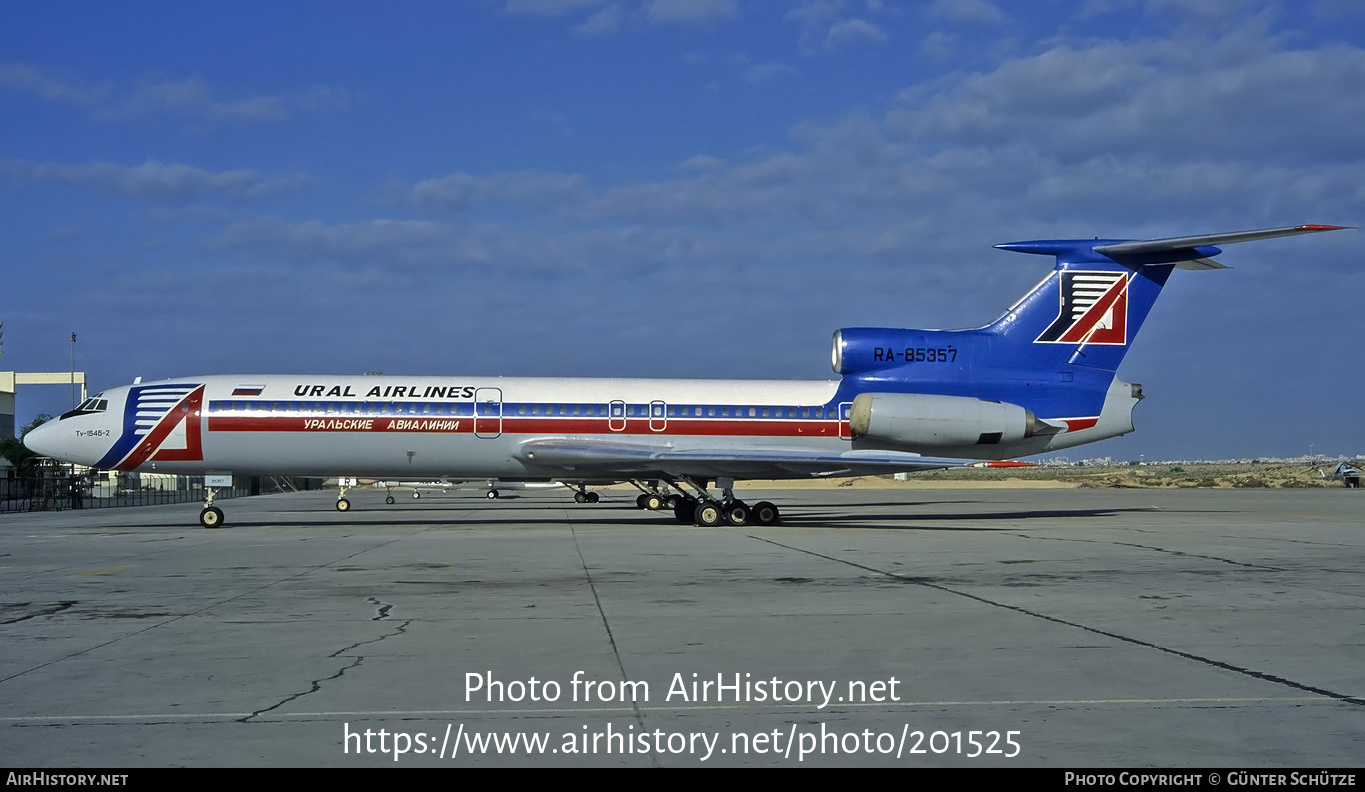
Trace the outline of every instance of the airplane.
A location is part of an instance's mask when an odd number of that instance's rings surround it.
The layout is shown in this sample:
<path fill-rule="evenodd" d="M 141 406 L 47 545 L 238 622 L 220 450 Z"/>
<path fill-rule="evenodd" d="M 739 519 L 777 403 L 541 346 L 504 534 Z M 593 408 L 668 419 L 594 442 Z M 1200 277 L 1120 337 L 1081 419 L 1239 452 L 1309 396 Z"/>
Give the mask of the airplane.
<path fill-rule="evenodd" d="M 1319 470 L 1320 475 L 1325 479 L 1332 479 L 1339 478 L 1343 480 L 1343 484 L 1348 488 L 1360 488 L 1361 472 L 1345 462 L 1341 462 L 1329 473 L 1324 473 Z"/>
<path fill-rule="evenodd" d="M 873 475 L 969 465 L 1054 451 L 1130 433 L 1143 388 L 1116 378 L 1119 365 L 1173 269 L 1218 270 L 1219 245 L 1336 230 L 1345 226 L 1311 225 L 1147 240 L 1093 239 L 1031 240 L 995 246 L 1002 250 L 1054 256 L 1054 270 L 995 321 L 973 330 L 932 330 L 850 327 L 834 332 L 831 361 L 838 380 L 814 381 L 265 375 L 220 375 L 180 378 L 111 388 L 28 433 L 25 445 L 40 454 L 101 469 L 206 475 L 201 526 L 222 526 L 225 513 L 213 503 L 215 490 L 237 476 L 365 477 L 386 480 L 482 479 L 577 482 L 631 481 L 642 490 L 640 505 L 673 509 L 677 519 L 703 526 L 778 523 L 781 512 L 771 501 L 748 505 L 733 494 L 736 481 Z"/>

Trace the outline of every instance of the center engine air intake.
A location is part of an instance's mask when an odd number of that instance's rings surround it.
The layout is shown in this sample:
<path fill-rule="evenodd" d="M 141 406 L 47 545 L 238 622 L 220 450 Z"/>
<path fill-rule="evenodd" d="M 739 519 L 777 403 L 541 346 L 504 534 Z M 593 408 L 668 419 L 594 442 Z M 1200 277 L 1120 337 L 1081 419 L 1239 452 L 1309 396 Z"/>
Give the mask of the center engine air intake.
<path fill-rule="evenodd" d="M 948 447 L 1008 443 L 1053 430 L 1049 425 L 1037 419 L 1032 412 L 1018 405 L 966 397 L 916 394 L 864 393 L 855 397 L 851 407 L 850 426 L 854 438 L 863 437 L 911 446 Z"/>

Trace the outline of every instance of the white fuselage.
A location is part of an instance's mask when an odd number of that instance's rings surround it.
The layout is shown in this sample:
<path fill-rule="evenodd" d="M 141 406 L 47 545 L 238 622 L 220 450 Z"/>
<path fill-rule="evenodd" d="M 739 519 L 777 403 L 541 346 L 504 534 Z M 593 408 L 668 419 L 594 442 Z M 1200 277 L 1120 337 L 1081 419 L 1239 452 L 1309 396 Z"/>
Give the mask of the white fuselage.
<path fill-rule="evenodd" d="M 537 465 L 517 455 L 524 440 L 546 437 L 602 438 L 677 449 L 726 447 L 761 437 L 770 445 L 841 450 L 851 444 L 837 405 L 831 404 L 838 382 L 611 379 L 368 377 L 221 375 L 170 380 L 111 389 L 91 399 L 108 402 L 105 410 L 68 416 L 30 433 L 29 445 L 51 456 L 108 468 L 176 473 L 221 473 L 317 476 L 563 478 L 565 470 Z"/>
<path fill-rule="evenodd" d="M 28 433 L 25 444 L 42 454 L 103 469 L 189 474 L 283 475 L 411 480 L 422 478 L 585 481 L 684 476 L 706 479 L 786 478 L 890 472 L 956 465 L 972 459 L 1004 459 L 1063 448 L 1131 431 L 1132 398 L 1127 385 L 1115 379 L 1101 415 L 1078 422 L 1055 422 L 1067 430 L 996 444 L 899 443 L 852 435 L 849 418 L 852 394 L 839 392 L 840 382 L 636 379 L 470 378 L 218 375 L 121 386 L 93 396 L 81 407 Z"/>

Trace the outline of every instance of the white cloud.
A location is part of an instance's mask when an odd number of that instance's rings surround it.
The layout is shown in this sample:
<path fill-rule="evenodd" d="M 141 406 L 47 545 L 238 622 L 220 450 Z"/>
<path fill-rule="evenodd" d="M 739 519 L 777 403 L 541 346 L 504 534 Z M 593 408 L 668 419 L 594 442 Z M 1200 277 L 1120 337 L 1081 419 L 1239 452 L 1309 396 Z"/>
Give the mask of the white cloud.
<path fill-rule="evenodd" d="M 1245 42 L 1219 41 L 1198 49 L 1183 41 L 1095 42 L 1059 46 L 976 73 L 958 74 L 917 86 L 884 113 L 852 115 L 836 123 L 806 123 L 792 129 L 790 148 L 732 161 L 701 154 L 679 164 L 672 178 L 598 186 L 581 174 L 548 172 L 456 173 L 420 182 L 402 191 L 401 206 L 442 213 L 443 244 L 422 244 L 432 227 L 385 226 L 406 258 L 432 261 L 476 249 L 507 266 L 637 266 L 656 260 L 701 268 L 782 263 L 798 273 L 837 258 L 856 268 L 886 258 L 923 257 L 1018 236 L 1169 233 L 1315 220 L 1346 222 L 1365 208 L 1365 161 L 1354 135 L 1365 123 L 1365 99 L 1349 89 L 1365 82 L 1365 51 L 1340 46 L 1311 51 L 1245 49 Z M 345 227 L 289 235 L 299 250 L 312 241 L 334 256 L 346 246 L 320 237 L 378 235 L 376 230 Z M 478 221 L 479 231 L 448 225 Z"/>
<path fill-rule="evenodd" d="M 617 32 L 621 28 L 624 14 L 620 3 L 615 3 L 601 9 L 590 15 L 586 21 L 573 28 L 574 32 L 586 36 L 593 36 L 606 35 Z"/>
<path fill-rule="evenodd" d="M 1322 157 L 1355 159 L 1360 155 L 1357 133 L 1365 119 L 1365 51 L 1336 45 L 1312 51 L 1274 49 L 1233 37 L 1199 47 L 1185 41 L 1096 42 L 1080 48 L 1063 44 L 1033 56 L 1006 61 L 991 72 L 955 76 L 956 83 L 907 93 L 904 108 L 892 113 L 892 126 L 908 139 L 950 141 L 959 146 L 1002 145 L 1026 139 L 1064 158 L 1082 158 L 1098 154 L 1159 156 L 1178 161 L 1204 157 L 1223 158 L 1253 156 L 1274 161 Z"/>
<path fill-rule="evenodd" d="M 679 165 L 680 169 L 685 171 L 702 172 L 707 172 L 716 171 L 724 168 L 726 164 L 724 160 L 710 155 L 697 155 L 690 158 Z"/>
<path fill-rule="evenodd" d="M 567 14 L 601 5 L 605 0 L 507 0 L 504 10 L 510 14 L 542 16 L 557 16 Z"/>
<path fill-rule="evenodd" d="M 943 19 L 954 24 L 965 25 L 1000 24 L 1007 21 L 1007 16 L 988 0 L 935 0 L 928 11 L 931 16 Z"/>
<path fill-rule="evenodd" d="M 816 281 L 838 260 L 844 274 L 838 285 L 802 299 L 859 302 L 858 322 L 901 322 L 912 307 L 923 324 L 985 322 L 1037 276 L 1036 268 L 1005 268 L 987 245 L 1037 236 L 1153 236 L 1311 221 L 1348 222 L 1365 208 L 1365 159 L 1353 135 L 1365 119 L 1365 99 L 1349 89 L 1365 80 L 1365 52 L 1347 46 L 1300 52 L 1231 36 L 1193 47 L 1189 41 L 1075 42 L 917 85 L 886 110 L 793 127 L 788 147 L 725 160 L 703 153 L 677 164 L 668 178 L 596 184 L 584 174 L 547 171 L 448 174 L 396 188 L 395 210 L 423 215 L 338 223 L 263 217 L 231 223 L 215 241 L 224 250 L 251 252 L 252 258 L 342 263 L 351 271 L 382 261 L 398 274 L 467 265 L 507 272 L 588 273 L 611 280 L 625 273 L 680 271 L 722 290 L 736 272 L 771 273 L 775 267 L 797 282 Z M 251 172 L 188 173 L 178 181 L 163 175 L 160 195 L 254 195 L 271 181 Z M 915 305 L 845 285 L 915 261 Z M 89 184 L 130 184 L 130 176 L 78 177 L 50 169 L 44 178 Z M 969 307 L 944 297 L 960 291 L 963 277 L 984 284 Z M 34 166 L 10 162 L 0 171 L 13 178 L 33 178 Z M 128 194 L 157 195 L 157 189 L 108 186 Z M 959 260 L 963 249 L 981 249 L 981 256 Z"/>
<path fill-rule="evenodd" d="M 863 18 L 849 18 L 844 15 L 846 4 L 845 0 L 802 0 L 796 7 L 786 13 L 785 18 L 799 22 L 801 28 L 800 45 L 804 54 L 810 55 L 823 51 L 829 51 L 864 42 L 881 42 L 887 39 L 886 33 L 877 25 Z M 879 13 L 884 10 L 880 3 L 867 3 L 868 13 Z"/>
<path fill-rule="evenodd" d="M 82 84 L 78 81 L 55 76 L 26 63 L 7 63 L 0 66 L 0 87 L 10 90 L 34 95 L 45 101 L 86 108 L 95 106 L 107 100 L 114 90 L 109 83 L 96 83 Z"/>
<path fill-rule="evenodd" d="M 528 207 L 546 207 L 560 205 L 575 198 L 583 188 L 583 178 L 574 174 L 522 172 L 507 172 L 483 177 L 460 173 L 423 181 L 414 186 L 406 196 L 406 202 L 416 205 L 456 211 L 462 211 L 497 203 L 508 203 Z"/>
<path fill-rule="evenodd" d="M 865 40 L 876 42 L 884 42 L 888 36 L 879 28 L 866 20 L 856 18 L 838 21 L 831 26 L 826 36 L 826 46 L 830 49 L 836 49 Z"/>
<path fill-rule="evenodd" d="M 657 23 L 706 23 L 718 21 L 738 15 L 738 8 L 734 0 L 651 0 L 645 8 L 647 19 Z"/>
<path fill-rule="evenodd" d="M 353 223 L 329 224 L 318 221 L 288 222 L 277 218 L 261 217 L 235 223 L 226 228 L 216 240 L 217 247 L 228 249 L 250 249 L 302 260 L 337 260 L 369 265 L 379 258 L 388 264 L 438 261 L 457 252 L 462 260 L 487 258 L 475 245 L 459 246 L 459 233 L 451 225 L 428 221 L 377 219 Z"/>
<path fill-rule="evenodd" d="M 1173 14 L 1204 25 L 1216 26 L 1234 23 L 1248 11 L 1259 11 L 1265 8 L 1265 0 L 1147 0 L 1147 13 L 1154 16 Z"/>
<path fill-rule="evenodd" d="M 44 101 L 78 107 L 90 113 L 101 122 L 122 122 L 147 118 L 172 117 L 212 124 L 247 124 L 278 123 L 298 117 L 345 113 L 350 111 L 352 103 L 349 92 L 337 86 L 316 86 L 293 92 L 237 98 L 223 98 L 201 79 L 151 75 L 130 86 L 117 86 L 109 82 L 85 83 L 77 79 L 58 77 L 30 64 L 11 63 L 0 66 L 0 87 L 36 96 Z"/>
<path fill-rule="evenodd" d="M 958 42 L 957 37 L 940 31 L 934 31 L 925 37 L 920 46 L 921 53 L 936 60 L 945 61 L 952 57 L 957 52 Z"/>
<path fill-rule="evenodd" d="M 284 192 L 311 187 L 316 181 L 308 175 L 267 178 L 252 169 L 212 172 L 179 163 L 164 163 L 151 159 L 136 167 L 107 162 L 95 162 L 77 165 L 54 163 L 35 163 L 22 160 L 0 161 L 0 175 L 14 180 L 40 184 L 49 183 L 94 189 L 145 202 L 181 204 L 213 196 L 237 200 L 253 200 Z"/>
<path fill-rule="evenodd" d="M 771 62 L 753 66 L 746 70 L 744 77 L 746 82 L 756 85 L 766 83 L 783 76 L 792 75 L 797 73 L 796 69 L 786 64 L 778 62 Z"/>

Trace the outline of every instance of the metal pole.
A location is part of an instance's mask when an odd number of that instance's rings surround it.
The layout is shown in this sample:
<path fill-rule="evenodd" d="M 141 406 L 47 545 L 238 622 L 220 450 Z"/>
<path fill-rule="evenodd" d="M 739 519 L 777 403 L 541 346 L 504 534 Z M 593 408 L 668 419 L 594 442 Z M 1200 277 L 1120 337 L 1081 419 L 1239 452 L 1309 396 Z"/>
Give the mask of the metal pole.
<path fill-rule="evenodd" d="M 75 347 L 77 336 L 74 332 L 71 335 L 71 383 L 72 409 L 74 410 L 76 406 L 75 395 L 75 382 L 74 378 L 75 370 Z"/>

